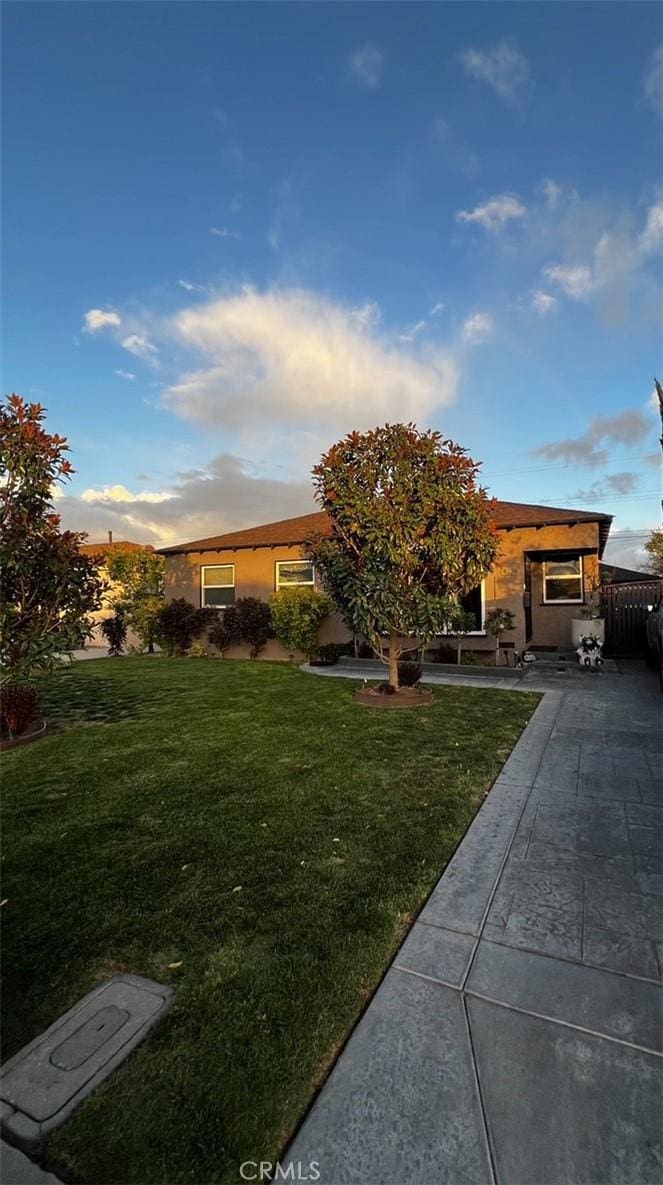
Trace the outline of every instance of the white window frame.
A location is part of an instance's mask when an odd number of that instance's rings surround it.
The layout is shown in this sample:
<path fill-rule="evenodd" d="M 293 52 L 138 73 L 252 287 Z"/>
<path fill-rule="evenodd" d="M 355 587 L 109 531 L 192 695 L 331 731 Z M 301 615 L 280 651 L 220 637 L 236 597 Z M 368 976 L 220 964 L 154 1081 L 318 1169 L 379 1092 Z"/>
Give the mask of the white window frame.
<path fill-rule="evenodd" d="M 222 611 L 228 606 L 222 605 L 207 605 L 205 599 L 205 593 L 207 588 L 231 588 L 235 589 L 236 585 L 235 580 L 235 563 L 220 563 L 216 564 L 200 565 L 200 601 L 201 607 L 208 608 L 212 608 Z M 232 585 L 205 585 L 204 578 L 204 571 L 214 568 L 232 568 Z"/>
<path fill-rule="evenodd" d="M 275 572 L 275 588 L 277 592 L 281 588 L 306 588 L 315 587 L 316 576 L 315 571 L 315 566 L 308 560 L 301 558 L 289 560 L 276 561 Z M 312 569 L 312 581 L 298 582 L 297 584 L 281 583 L 280 576 L 280 570 L 281 566 L 303 565 L 304 564 L 309 565 Z"/>
<path fill-rule="evenodd" d="M 482 637 L 486 636 L 485 619 L 486 621 L 486 601 L 485 578 L 480 581 L 481 601 L 481 628 L 476 630 L 469 631 L 461 636 L 465 637 Z M 444 632 L 444 636 L 456 636 L 453 631 L 447 627 Z"/>
<path fill-rule="evenodd" d="M 582 554 L 578 554 L 577 557 L 579 561 L 579 574 L 573 574 L 551 575 L 548 578 L 547 567 L 548 562 L 554 563 L 565 562 L 558 560 L 544 560 L 542 577 L 543 581 L 543 604 L 550 605 L 579 604 L 584 604 L 584 558 Z M 561 598 L 548 598 L 546 594 L 548 579 L 562 580 L 566 579 L 571 580 L 580 580 L 580 595 L 577 597 Z"/>

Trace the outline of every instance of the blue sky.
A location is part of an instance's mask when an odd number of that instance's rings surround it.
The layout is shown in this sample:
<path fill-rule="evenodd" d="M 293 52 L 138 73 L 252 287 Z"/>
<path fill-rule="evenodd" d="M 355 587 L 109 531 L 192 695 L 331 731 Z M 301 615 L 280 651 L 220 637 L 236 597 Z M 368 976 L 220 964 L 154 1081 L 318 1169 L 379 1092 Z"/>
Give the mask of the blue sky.
<path fill-rule="evenodd" d="M 161 4 L 4 4 L 4 388 L 46 404 L 51 427 L 70 437 L 77 474 L 59 507 L 68 526 L 156 543 L 199 536 L 310 510 L 308 472 L 324 447 L 350 429 L 402 418 L 439 428 L 481 458 L 490 492 L 505 499 L 598 508 L 616 515 L 616 532 L 641 532 L 660 523 L 657 417 L 651 399 L 652 377 L 661 371 L 663 33 L 660 8 L 650 4 Z M 637 563 L 641 534 L 619 534 L 613 554 Z"/>

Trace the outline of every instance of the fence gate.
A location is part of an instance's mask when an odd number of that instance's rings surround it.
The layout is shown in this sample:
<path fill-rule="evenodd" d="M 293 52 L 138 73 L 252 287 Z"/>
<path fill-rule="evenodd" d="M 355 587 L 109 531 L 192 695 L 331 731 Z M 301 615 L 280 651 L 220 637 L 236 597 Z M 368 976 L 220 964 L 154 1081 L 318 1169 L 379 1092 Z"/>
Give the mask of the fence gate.
<path fill-rule="evenodd" d="M 625 584 L 605 585 L 601 591 L 602 607 L 605 620 L 605 654 L 614 657 L 636 657 L 644 655 L 646 644 L 646 631 L 645 622 L 648 615 L 648 607 L 659 600 L 663 592 L 663 580 Z"/>

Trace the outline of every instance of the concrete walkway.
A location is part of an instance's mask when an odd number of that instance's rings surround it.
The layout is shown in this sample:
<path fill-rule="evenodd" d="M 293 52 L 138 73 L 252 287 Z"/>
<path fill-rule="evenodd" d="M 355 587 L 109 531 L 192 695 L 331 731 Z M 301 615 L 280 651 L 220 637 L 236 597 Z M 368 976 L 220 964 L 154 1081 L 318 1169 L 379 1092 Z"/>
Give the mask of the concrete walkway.
<path fill-rule="evenodd" d="M 317 1164 L 322 1185 L 658 1185 L 663 1181 L 663 895 L 662 857 L 663 767 L 662 703 L 656 679 L 635 663 L 618 674 L 529 676 L 513 690 L 545 690 L 543 700 L 394 961 L 281 1163 Z"/>

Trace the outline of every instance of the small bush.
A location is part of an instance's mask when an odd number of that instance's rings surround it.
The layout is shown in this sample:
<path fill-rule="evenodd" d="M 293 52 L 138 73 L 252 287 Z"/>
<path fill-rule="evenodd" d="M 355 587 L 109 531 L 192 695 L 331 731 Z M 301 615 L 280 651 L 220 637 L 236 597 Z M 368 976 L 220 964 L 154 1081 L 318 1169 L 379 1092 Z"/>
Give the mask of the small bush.
<path fill-rule="evenodd" d="M 229 646 L 241 641 L 242 633 L 241 613 L 236 603 L 228 606 L 223 610 L 217 613 L 217 618 L 209 630 L 208 640 L 213 645 L 223 654 Z"/>
<path fill-rule="evenodd" d="M 380 694 L 385 695 L 392 695 L 396 694 L 396 688 L 387 682 L 383 682 L 377 685 L 377 690 Z"/>
<path fill-rule="evenodd" d="M 169 656 L 182 656 L 187 653 L 194 639 L 199 637 L 217 617 L 217 610 L 210 608 L 197 608 L 182 597 L 169 602 L 162 606 L 156 616 L 155 629 L 156 639 Z"/>
<path fill-rule="evenodd" d="M 187 652 L 187 657 L 192 658 L 204 658 L 209 657 L 205 643 L 199 639 L 192 642 Z"/>
<path fill-rule="evenodd" d="M 351 643 L 329 643 L 318 646 L 316 657 L 313 664 L 322 666 L 335 665 L 341 657 L 347 656 L 351 657 L 354 653 L 353 647 Z"/>
<path fill-rule="evenodd" d="M 273 633 L 272 624 L 272 617 L 269 604 L 254 597 L 244 597 L 235 602 L 238 624 L 241 640 L 245 641 L 250 647 L 250 657 L 255 660 Z"/>
<path fill-rule="evenodd" d="M 312 588 L 279 589 L 271 598 L 270 603 L 274 632 L 285 649 L 290 652 L 302 651 L 310 658 L 318 652 L 318 634 L 320 625 L 324 617 L 329 613 L 331 606 L 327 597 Z"/>
<path fill-rule="evenodd" d="M 462 651 L 461 664 L 464 665 L 473 665 L 471 666 L 485 665 L 477 653 L 473 651 Z"/>
<path fill-rule="evenodd" d="M 441 642 L 438 648 L 432 652 L 431 656 L 432 662 L 439 663 L 455 664 L 457 660 L 456 649 L 450 644 L 445 642 Z"/>
<path fill-rule="evenodd" d="M 125 645 L 127 632 L 127 623 L 125 617 L 119 613 L 100 622 L 100 629 L 105 638 L 108 643 L 108 654 L 115 657 L 120 656 Z"/>
<path fill-rule="evenodd" d="M 357 657 L 364 659 L 375 659 L 376 656 L 374 651 L 369 642 L 363 641 L 358 645 Z"/>
<path fill-rule="evenodd" d="M 422 667 L 421 663 L 407 660 L 398 662 L 398 675 L 399 685 L 406 687 L 413 687 L 421 680 L 422 674 Z"/>
<path fill-rule="evenodd" d="M 3 686 L 0 691 L 0 715 L 4 729 L 12 736 L 20 736 L 37 716 L 39 705 L 39 696 L 33 687 L 23 684 L 10 683 Z"/>

